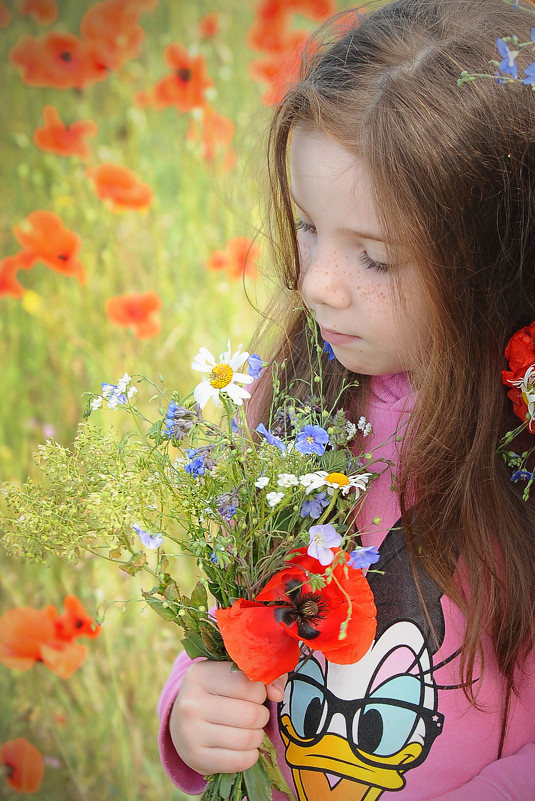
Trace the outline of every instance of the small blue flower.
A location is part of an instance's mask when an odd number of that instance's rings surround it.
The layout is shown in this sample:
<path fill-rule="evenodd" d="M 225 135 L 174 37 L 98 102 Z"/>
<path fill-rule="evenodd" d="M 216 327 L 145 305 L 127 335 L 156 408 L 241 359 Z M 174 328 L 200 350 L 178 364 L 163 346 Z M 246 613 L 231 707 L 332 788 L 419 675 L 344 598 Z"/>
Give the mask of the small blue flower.
<path fill-rule="evenodd" d="M 120 392 L 117 385 L 109 384 L 111 383 L 102 382 L 101 386 L 102 390 L 102 395 L 109 400 L 112 398 L 116 399 L 119 404 L 123 405 L 127 403 L 127 396 L 122 392 Z"/>
<path fill-rule="evenodd" d="M 526 77 L 523 79 L 523 83 L 527 85 L 535 85 L 535 62 L 533 62 L 527 66 L 525 70 Z"/>
<path fill-rule="evenodd" d="M 324 341 L 324 351 L 327 355 L 329 361 L 335 359 L 335 354 L 332 347 L 330 343 L 326 341 Z"/>
<path fill-rule="evenodd" d="M 497 38 L 496 45 L 501 56 L 502 56 L 502 60 L 499 65 L 499 69 L 503 72 L 510 75 L 517 80 L 518 77 L 518 68 L 516 64 L 515 59 L 517 52 L 509 50 L 509 49 L 506 43 L 502 38 Z"/>
<path fill-rule="evenodd" d="M 257 354 L 252 354 L 247 358 L 248 368 L 248 373 L 253 379 L 257 379 L 260 376 L 264 363 L 260 356 Z"/>
<path fill-rule="evenodd" d="M 204 475 L 206 471 L 206 467 L 203 455 L 197 456 L 193 455 L 198 452 L 190 448 L 187 453 L 191 460 L 189 464 L 185 465 L 184 470 L 189 474 L 196 476 L 200 476 Z"/>
<path fill-rule="evenodd" d="M 263 423 L 261 423 L 256 427 L 256 431 L 265 437 L 265 438 L 269 444 L 274 445 L 282 452 L 286 451 L 286 444 L 278 437 L 274 435 L 269 431 L 268 431 Z"/>
<path fill-rule="evenodd" d="M 239 431 L 239 427 L 238 424 L 234 418 L 231 418 L 231 431 L 232 433 L 236 433 Z"/>
<path fill-rule="evenodd" d="M 300 516 L 303 518 L 308 516 L 316 520 L 320 518 L 323 509 L 329 505 L 329 501 L 326 497 L 326 492 L 322 492 L 315 496 L 315 498 L 305 500 L 300 511 Z"/>
<path fill-rule="evenodd" d="M 327 432 L 319 426 L 311 425 L 305 425 L 301 431 L 297 434 L 295 447 L 297 451 L 303 454 L 309 454 L 314 453 L 321 456 L 324 452 L 329 441 L 329 436 Z"/>
<path fill-rule="evenodd" d="M 531 34 L 530 35 L 531 41 L 535 43 L 535 28 L 534 26 L 531 30 Z"/>
<path fill-rule="evenodd" d="M 527 470 L 518 470 L 513 473 L 510 480 L 513 482 L 516 482 L 520 480 L 524 480 L 531 481 L 535 480 L 535 474 Z"/>
<path fill-rule="evenodd" d="M 154 535 L 152 535 L 148 532 L 144 530 L 137 524 L 133 524 L 132 527 L 136 532 L 139 536 L 141 541 L 144 546 L 150 549 L 156 549 L 162 544 L 163 540 L 163 536 L 161 533 Z"/>
<path fill-rule="evenodd" d="M 379 561 L 380 555 L 378 548 L 374 546 L 367 547 L 358 547 L 352 552 L 348 561 L 348 565 L 356 569 L 366 569 L 371 565 Z"/>
<path fill-rule="evenodd" d="M 179 440 L 185 437 L 194 424 L 195 414 L 184 407 L 180 406 L 173 400 L 168 405 L 166 412 L 165 423 L 163 431 L 163 435 L 170 439 Z"/>
<path fill-rule="evenodd" d="M 212 552 L 210 557 L 210 561 L 214 564 L 217 564 L 217 557 L 215 553 L 216 552 Z"/>

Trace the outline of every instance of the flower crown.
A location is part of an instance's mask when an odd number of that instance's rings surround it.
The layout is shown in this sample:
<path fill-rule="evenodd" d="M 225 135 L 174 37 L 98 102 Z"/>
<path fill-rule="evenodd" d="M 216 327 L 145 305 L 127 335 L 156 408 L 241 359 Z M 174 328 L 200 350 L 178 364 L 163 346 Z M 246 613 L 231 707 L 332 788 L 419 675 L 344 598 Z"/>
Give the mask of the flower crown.
<path fill-rule="evenodd" d="M 524 491 L 524 497 L 527 499 L 531 485 L 535 479 L 535 474 L 526 468 L 530 456 L 535 451 L 535 447 L 520 454 L 504 449 L 522 430 L 526 429 L 531 433 L 535 434 L 535 321 L 528 326 L 525 326 L 515 333 L 509 341 L 505 350 L 505 355 L 510 369 L 502 371 L 502 382 L 508 389 L 507 395 L 512 402 L 514 414 L 522 421 L 522 425 L 515 430 L 507 433 L 498 451 L 502 454 L 507 464 L 514 469 L 511 480 L 515 482 L 523 480 L 528 482 Z"/>

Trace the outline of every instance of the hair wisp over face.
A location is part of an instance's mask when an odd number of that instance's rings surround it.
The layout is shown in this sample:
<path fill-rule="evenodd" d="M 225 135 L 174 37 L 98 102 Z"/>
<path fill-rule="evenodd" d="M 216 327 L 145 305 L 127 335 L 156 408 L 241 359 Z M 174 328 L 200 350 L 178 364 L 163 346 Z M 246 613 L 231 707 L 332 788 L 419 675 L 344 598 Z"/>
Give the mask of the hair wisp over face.
<path fill-rule="evenodd" d="M 322 29 L 305 54 L 300 78 L 276 109 L 270 133 L 269 164 L 277 258 L 285 287 L 296 290 L 299 278 L 299 255 L 290 190 L 288 150 L 295 127 L 325 134 L 366 163 L 373 179 L 376 203 L 388 242 L 402 243 L 391 261 L 414 264 L 429 316 L 428 334 L 418 340 L 419 360 L 412 377 L 419 394 L 405 443 L 400 470 L 401 504 L 413 555 L 464 611 L 469 622 L 462 659 L 468 688 L 473 675 L 483 629 L 490 633 L 501 670 L 512 687 L 520 659 L 533 642 L 533 594 L 535 587 L 535 514 L 532 503 L 526 504 L 496 453 L 499 440 L 515 424 L 500 380 L 505 345 L 514 331 L 535 320 L 535 102 L 528 86 L 502 86 L 490 78 L 457 87 L 460 71 L 487 72 L 495 53 L 495 38 L 514 33 L 528 41 L 534 17 L 499 0 L 399 0 L 368 14 L 344 13 Z M 281 353 L 299 353 L 300 315 L 294 313 Z M 454 577 L 461 556 L 470 586 L 470 597 L 464 597 Z M 342 367 L 333 366 L 332 385 L 339 383 Z"/>

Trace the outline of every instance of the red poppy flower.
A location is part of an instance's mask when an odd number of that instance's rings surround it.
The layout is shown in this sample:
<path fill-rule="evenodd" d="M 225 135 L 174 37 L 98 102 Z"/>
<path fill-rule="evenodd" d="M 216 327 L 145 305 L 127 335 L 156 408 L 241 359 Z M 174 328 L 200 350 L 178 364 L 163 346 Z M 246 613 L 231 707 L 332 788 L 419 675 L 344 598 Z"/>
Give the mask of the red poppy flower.
<path fill-rule="evenodd" d="M 26 270 L 32 267 L 36 259 L 34 255 L 25 251 L 21 251 L 13 256 L 6 257 L 0 261 L 0 296 L 5 295 L 10 295 L 19 298 L 23 296 L 25 291 L 24 287 L 18 282 L 16 277 L 17 273 L 20 269 Z"/>
<path fill-rule="evenodd" d="M 141 44 L 145 35 L 143 30 L 138 23 L 139 16 L 142 10 L 139 4 L 130 0 L 103 0 L 92 5 L 82 18 L 80 25 L 80 30 L 82 38 L 89 43 L 97 61 L 112 70 L 117 70 L 129 59 L 139 54 Z"/>
<path fill-rule="evenodd" d="M 58 112 L 54 106 L 49 105 L 44 108 L 43 115 L 45 122 L 44 126 L 36 129 L 34 133 L 34 142 L 42 150 L 55 153 L 64 156 L 77 156 L 84 159 L 91 155 L 91 147 L 85 142 L 85 138 L 94 137 L 98 131 L 98 125 L 92 120 L 82 120 L 72 123 L 68 128 L 61 120 Z"/>
<path fill-rule="evenodd" d="M 297 81 L 301 60 L 302 48 L 306 46 L 309 37 L 304 33 L 294 48 L 284 54 L 273 54 L 266 58 L 249 63 L 249 71 L 253 79 L 267 84 L 269 88 L 261 98 L 263 104 L 270 106 L 275 105 L 280 101 L 291 85 Z"/>
<path fill-rule="evenodd" d="M 12 741 L 3 742 L 0 746 L 0 764 L 7 768 L 6 781 L 9 787 L 20 793 L 36 793 L 40 786 L 44 775 L 44 760 L 37 748 L 22 737 Z"/>
<path fill-rule="evenodd" d="M 41 210 L 30 213 L 24 226 L 15 226 L 13 229 L 15 237 L 23 249 L 50 268 L 63 274 L 69 276 L 77 277 L 80 283 L 85 283 L 87 279 L 84 267 L 77 257 L 78 252 L 81 246 L 81 241 L 79 236 L 65 227 L 60 217 L 55 212 Z"/>
<path fill-rule="evenodd" d="M 47 25 L 52 23 L 57 18 L 58 10 L 55 0 L 18 0 L 17 5 L 17 10 L 24 15 L 31 15 L 37 24 Z"/>
<path fill-rule="evenodd" d="M 67 678 L 84 663 L 88 648 L 73 641 L 80 636 L 95 638 L 100 632 L 99 628 L 93 628 L 94 621 L 85 611 L 80 601 L 74 596 L 67 596 L 65 600 L 65 612 L 61 617 L 54 606 L 49 606 L 42 610 L 25 607 L 11 610 L 0 617 L 0 662 L 13 669 L 26 670 L 30 668 L 37 662 L 42 662 L 51 670 L 62 678 Z"/>
<path fill-rule="evenodd" d="M 201 36 L 208 39 L 216 36 L 219 31 L 219 18 L 218 13 L 212 12 L 207 14 L 200 20 L 198 28 Z"/>
<path fill-rule="evenodd" d="M 11 22 L 13 15 L 9 9 L 2 0 L 0 0 L 0 29 L 4 29 L 8 27 Z"/>
<path fill-rule="evenodd" d="M 160 332 L 161 324 L 156 316 L 161 307 L 161 301 L 159 295 L 153 291 L 143 294 L 132 294 L 113 297 L 106 302 L 106 311 L 110 320 L 117 325 L 124 327 L 133 327 L 135 335 L 141 339 L 147 339 L 155 336 Z"/>
<path fill-rule="evenodd" d="M 55 620 L 56 636 L 61 640 L 68 641 L 81 636 L 92 638 L 99 636 L 101 629 L 95 623 L 94 619 L 86 611 L 77 596 L 69 595 L 65 597 L 64 606 L 65 612 Z"/>
<path fill-rule="evenodd" d="M 139 211 L 147 209 L 152 204 L 153 194 L 151 188 L 139 180 L 132 171 L 122 166 L 110 163 L 106 163 L 95 168 L 87 170 L 87 174 L 92 182 L 95 193 L 102 200 L 108 203 L 113 211 L 137 210 Z"/>
<path fill-rule="evenodd" d="M 23 36 L 9 52 L 9 58 L 12 64 L 22 70 L 22 80 L 32 86 L 62 89 L 77 88 L 81 89 L 107 78 L 107 69 L 97 61 L 88 43 L 68 32 L 51 31 L 38 38 Z"/>
<path fill-rule="evenodd" d="M 232 120 L 220 114 L 213 108 L 206 105 L 198 117 L 193 117 L 187 136 L 188 141 L 200 141 L 202 146 L 202 153 L 205 160 L 212 162 L 219 153 L 226 157 L 226 166 L 230 166 L 228 158 L 229 154 L 228 147 L 234 134 L 235 126 Z"/>
<path fill-rule="evenodd" d="M 164 50 L 164 59 L 167 65 L 172 68 L 173 72 L 166 75 L 147 92 L 141 92 L 136 94 L 136 101 L 138 105 L 162 109 L 173 105 L 180 111 L 188 112 L 205 104 L 205 93 L 207 89 L 213 86 L 213 80 L 208 76 L 205 59 L 202 55 L 192 56 L 181 43 L 172 43 Z"/>
<path fill-rule="evenodd" d="M 339 664 L 351 664 L 362 658 L 372 644 L 376 630 L 376 611 L 371 590 L 361 571 L 345 567 L 350 556 L 344 553 L 344 564 L 334 566 L 332 581 L 319 591 L 314 592 L 307 580 L 309 574 L 323 574 L 324 570 L 319 561 L 309 556 L 304 548 L 297 551 L 287 566 L 270 580 L 254 601 L 239 599 L 231 607 L 216 610 L 216 619 L 229 656 L 250 679 L 268 684 L 282 674 L 295 668 L 299 658 L 301 642 L 310 649 L 322 652 L 329 661 Z M 340 628 L 348 616 L 348 597 L 351 602 L 351 615 L 344 638 L 340 640 Z"/>
<path fill-rule="evenodd" d="M 245 237 L 236 237 L 228 241 L 227 246 L 225 250 L 215 250 L 211 255 L 207 263 L 208 269 L 213 270 L 226 269 L 229 278 L 236 280 L 247 276 L 253 279 L 258 278 L 258 270 L 256 264 L 260 253 L 260 249 L 257 243 L 252 240 Z"/>
<path fill-rule="evenodd" d="M 515 379 L 524 374 L 528 367 L 535 363 L 535 321 L 528 326 L 524 327 L 515 333 L 511 338 L 505 350 L 505 356 L 509 364 L 509 370 L 502 372 L 503 381 L 506 385 L 509 379 Z"/>

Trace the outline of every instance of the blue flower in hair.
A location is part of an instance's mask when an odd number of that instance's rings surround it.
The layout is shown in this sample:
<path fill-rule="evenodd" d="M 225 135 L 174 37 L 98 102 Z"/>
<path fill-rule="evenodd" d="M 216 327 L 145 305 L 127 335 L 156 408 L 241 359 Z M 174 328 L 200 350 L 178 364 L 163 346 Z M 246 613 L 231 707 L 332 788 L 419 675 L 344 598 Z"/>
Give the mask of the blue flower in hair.
<path fill-rule="evenodd" d="M 496 43 L 499 53 L 503 58 L 499 64 L 499 69 L 503 72 L 510 75 L 516 80 L 518 77 L 518 68 L 515 59 L 518 54 L 518 51 L 511 51 L 506 43 L 502 38 L 498 38 Z"/>
<path fill-rule="evenodd" d="M 535 62 L 533 62 L 527 66 L 525 70 L 526 77 L 523 79 L 523 83 L 527 85 L 535 85 Z"/>

